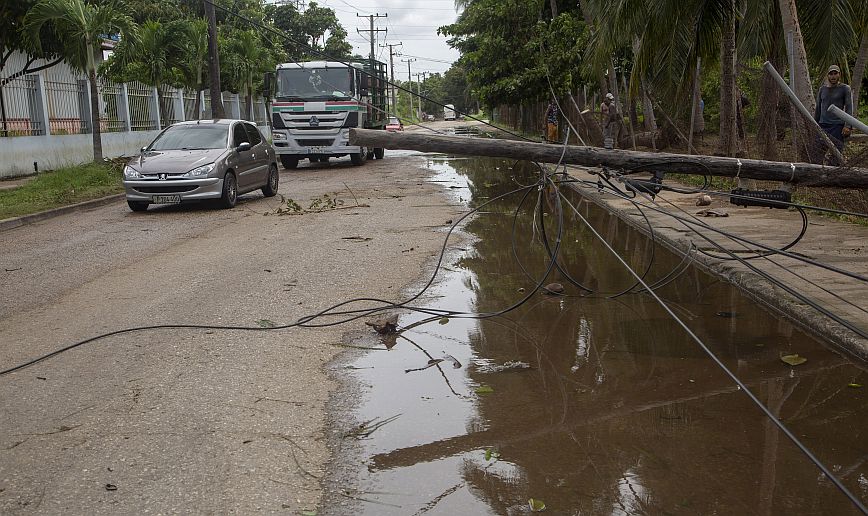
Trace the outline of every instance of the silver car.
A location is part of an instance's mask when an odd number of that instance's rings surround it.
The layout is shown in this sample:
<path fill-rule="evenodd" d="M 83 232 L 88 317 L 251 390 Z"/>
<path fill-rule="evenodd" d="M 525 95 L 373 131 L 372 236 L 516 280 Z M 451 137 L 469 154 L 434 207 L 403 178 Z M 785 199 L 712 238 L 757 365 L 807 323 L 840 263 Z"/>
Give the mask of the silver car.
<path fill-rule="evenodd" d="M 128 205 L 132 211 L 145 211 L 150 204 L 176 204 L 184 201 L 218 199 L 223 208 L 235 207 L 238 195 L 260 188 L 265 196 L 273 196 L 277 193 L 279 181 L 276 152 L 272 146 L 252 123 L 239 120 L 220 119 L 185 122 L 175 124 L 165 129 L 136 157 L 131 160 L 124 169 L 124 183 Z"/>

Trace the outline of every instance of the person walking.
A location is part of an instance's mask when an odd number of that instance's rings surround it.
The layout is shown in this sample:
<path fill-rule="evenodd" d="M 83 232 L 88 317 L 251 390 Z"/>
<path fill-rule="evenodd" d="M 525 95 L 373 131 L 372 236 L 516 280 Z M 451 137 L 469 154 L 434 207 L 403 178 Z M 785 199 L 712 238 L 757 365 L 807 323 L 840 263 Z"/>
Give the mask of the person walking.
<path fill-rule="evenodd" d="M 546 140 L 549 142 L 558 142 L 559 140 L 558 134 L 559 114 L 559 110 L 557 104 L 554 99 L 549 102 L 545 116 L 546 126 Z"/>
<path fill-rule="evenodd" d="M 839 151 L 843 151 L 845 139 L 850 136 L 851 128 L 842 120 L 828 111 L 829 106 L 834 105 L 851 115 L 853 114 L 853 102 L 850 86 L 841 82 L 841 75 L 840 68 L 836 65 L 831 65 L 828 70 L 826 83 L 820 87 L 817 96 L 814 118 L 822 130 L 828 135 L 832 142 Z M 826 148 L 818 136 L 815 146 L 814 162 L 822 163 L 826 153 Z"/>

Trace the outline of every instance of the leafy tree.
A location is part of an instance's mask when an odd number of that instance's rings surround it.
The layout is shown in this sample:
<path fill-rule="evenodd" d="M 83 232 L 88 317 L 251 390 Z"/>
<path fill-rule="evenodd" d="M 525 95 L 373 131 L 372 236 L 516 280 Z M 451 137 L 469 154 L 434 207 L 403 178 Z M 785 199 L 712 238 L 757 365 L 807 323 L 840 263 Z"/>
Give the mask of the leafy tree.
<path fill-rule="evenodd" d="M 23 29 L 25 16 L 36 2 L 29 0 L 3 2 L 0 6 L 0 58 L 0 73 L 3 77 L 0 81 L 0 87 L 21 76 L 49 68 L 61 62 L 62 58 L 59 51 L 61 47 L 50 27 L 44 27 L 38 39 L 29 38 Z M 22 68 L 8 73 L 4 73 L 10 57 L 16 50 L 27 55 L 27 60 Z M 42 59 L 47 61 L 40 65 L 33 65 L 36 61 Z M 41 45 L 35 45 L 37 40 Z"/>
<path fill-rule="evenodd" d="M 91 115 L 94 156 L 94 161 L 102 161 L 102 152 L 97 81 L 97 58 L 104 35 L 120 34 L 124 40 L 135 41 L 137 36 L 135 24 L 122 5 L 112 0 L 95 5 L 87 3 L 83 0 L 39 0 L 24 18 L 25 29 L 35 48 L 41 51 L 42 47 L 41 35 L 44 27 L 49 24 L 62 44 L 61 54 L 71 66 L 87 74 L 90 87 Z"/>
<path fill-rule="evenodd" d="M 290 61 L 300 61 L 314 59 L 322 59 L 322 55 L 310 49 L 322 52 L 337 58 L 346 58 L 352 53 L 352 46 L 347 40 L 348 33 L 340 24 L 333 9 L 319 6 L 316 2 L 311 2 L 304 12 L 299 12 L 293 4 L 285 4 L 269 9 L 271 21 L 275 27 L 284 33 L 288 38 L 280 41 Z"/>

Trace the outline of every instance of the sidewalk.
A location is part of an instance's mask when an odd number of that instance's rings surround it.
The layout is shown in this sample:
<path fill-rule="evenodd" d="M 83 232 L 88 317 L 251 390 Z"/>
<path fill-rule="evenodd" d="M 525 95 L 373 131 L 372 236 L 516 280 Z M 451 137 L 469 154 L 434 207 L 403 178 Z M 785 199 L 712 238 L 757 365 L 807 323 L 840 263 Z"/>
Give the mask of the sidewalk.
<path fill-rule="evenodd" d="M 36 177 L 35 175 L 33 176 L 27 176 L 0 180 L 0 190 L 13 189 L 22 186 Z"/>
<path fill-rule="evenodd" d="M 712 196 L 712 205 L 699 207 L 694 204 L 699 194 L 680 194 L 663 191 L 656 199 L 656 206 L 642 196 L 635 199 L 654 208 L 689 218 L 694 214 L 702 223 L 775 248 L 782 247 L 795 238 L 801 229 L 802 221 L 797 211 L 754 207 L 746 208 L 730 204 L 728 196 Z M 750 296 L 810 332 L 863 359 L 868 359 L 868 340 L 826 315 L 821 313 L 782 288 L 773 284 L 738 261 L 717 260 L 695 252 L 695 262 L 702 267 L 736 285 Z M 868 334 L 868 283 L 785 256 L 775 255 L 768 258 L 750 259 L 750 264 Z M 788 252 L 868 277 L 868 228 L 808 212 L 808 229 L 803 239 Z M 673 217 L 642 206 L 653 225 L 657 240 L 681 255 L 693 244 L 700 249 L 712 251 L 715 247 Z M 630 202 L 605 192 L 577 184 L 572 186 L 641 231 L 647 233 L 646 222 Z M 706 228 L 702 233 L 725 248 L 743 256 L 753 255 L 744 246 Z M 597 181 L 597 176 L 577 167 L 569 169 L 570 175 L 581 180 Z M 708 209 L 726 212 L 728 217 L 703 217 L 696 213 Z"/>

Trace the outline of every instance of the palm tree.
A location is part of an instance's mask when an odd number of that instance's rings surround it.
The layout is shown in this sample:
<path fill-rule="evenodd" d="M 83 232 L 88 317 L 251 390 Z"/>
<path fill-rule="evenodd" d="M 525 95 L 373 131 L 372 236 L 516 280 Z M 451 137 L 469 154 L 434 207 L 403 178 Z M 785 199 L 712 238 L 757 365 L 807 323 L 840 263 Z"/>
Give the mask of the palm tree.
<path fill-rule="evenodd" d="M 95 161 L 102 161 L 102 152 L 97 81 L 96 77 L 97 59 L 101 50 L 101 43 L 105 35 L 120 34 L 123 40 L 136 40 L 136 27 L 131 17 L 126 14 L 120 5 L 111 0 L 96 5 L 80 0 L 39 0 L 37 4 L 29 11 L 24 20 L 26 33 L 40 48 L 39 34 L 44 25 L 51 24 L 59 39 L 63 41 L 61 52 L 69 65 L 87 74 L 90 89 L 91 123 Z"/>
<path fill-rule="evenodd" d="M 268 63 L 262 62 L 268 57 L 257 34 L 253 31 L 239 31 L 235 33 L 229 43 L 232 53 L 234 74 L 241 87 L 241 93 L 245 100 L 245 113 L 248 120 L 253 120 L 252 99 L 254 78 L 267 67 Z"/>
<path fill-rule="evenodd" d="M 182 65 L 179 67 L 184 77 L 184 85 L 196 91 L 195 113 L 198 120 L 201 116 L 201 93 L 203 89 L 203 73 L 208 61 L 208 28 L 207 21 L 202 19 L 186 21 L 182 46 Z"/>

